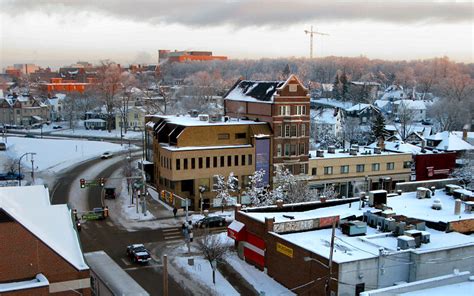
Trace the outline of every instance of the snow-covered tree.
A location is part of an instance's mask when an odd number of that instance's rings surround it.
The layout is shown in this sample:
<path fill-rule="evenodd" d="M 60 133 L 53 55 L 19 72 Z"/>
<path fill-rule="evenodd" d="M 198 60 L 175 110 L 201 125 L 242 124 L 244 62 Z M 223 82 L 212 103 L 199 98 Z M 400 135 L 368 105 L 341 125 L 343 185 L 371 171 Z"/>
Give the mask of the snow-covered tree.
<path fill-rule="evenodd" d="M 197 249 L 201 252 L 203 256 L 209 263 L 211 267 L 212 271 L 213 282 L 215 285 L 215 268 L 225 257 L 230 250 L 230 248 L 225 242 L 225 237 L 218 235 L 210 235 L 209 233 L 205 233 L 205 234 L 197 239 Z"/>
<path fill-rule="evenodd" d="M 275 204 L 276 200 L 282 200 L 286 203 L 293 203 L 309 201 L 315 198 L 310 191 L 305 180 L 301 180 L 296 177 L 286 168 L 282 165 L 277 165 L 275 171 L 275 183 L 274 190 L 270 194 L 269 202 L 270 201 Z"/>
<path fill-rule="evenodd" d="M 250 203 L 255 206 L 268 205 L 270 200 L 269 200 L 267 191 L 264 185 L 263 180 L 265 174 L 265 170 L 261 169 L 254 172 L 249 178 L 249 184 L 246 188 L 244 194 L 250 197 Z"/>
<path fill-rule="evenodd" d="M 220 175 L 216 175 L 216 183 L 214 186 L 214 190 L 216 193 L 216 197 L 217 199 L 221 199 L 221 202 L 223 207 L 231 203 L 232 199 L 232 193 L 237 192 L 238 190 L 238 179 L 235 177 L 233 172 L 231 172 L 227 178 L 224 176 Z"/>
<path fill-rule="evenodd" d="M 459 179 L 460 182 L 464 185 L 468 185 L 472 182 L 474 174 L 474 152 L 470 151 L 471 152 L 465 152 L 462 158 L 460 158 L 461 162 L 462 162 L 462 166 L 454 169 L 451 174 L 451 177 Z"/>
<path fill-rule="evenodd" d="M 338 194 L 338 193 L 335 189 L 334 185 L 332 184 L 328 186 L 327 186 L 323 189 L 318 191 L 317 194 L 317 195 L 319 198 L 323 197 L 327 199 L 328 200 L 337 198 Z"/>

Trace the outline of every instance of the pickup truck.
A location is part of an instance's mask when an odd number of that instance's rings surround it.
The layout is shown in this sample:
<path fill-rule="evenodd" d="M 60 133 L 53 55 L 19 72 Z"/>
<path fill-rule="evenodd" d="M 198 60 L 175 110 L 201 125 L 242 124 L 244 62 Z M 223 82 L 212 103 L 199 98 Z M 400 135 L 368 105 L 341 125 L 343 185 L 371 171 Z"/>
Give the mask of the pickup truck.
<path fill-rule="evenodd" d="M 151 260 L 151 256 L 149 252 L 145 247 L 143 244 L 134 244 L 127 246 L 126 252 L 131 261 L 135 263 L 139 263 L 146 264 Z"/>
<path fill-rule="evenodd" d="M 23 180 L 25 175 L 16 173 L 10 172 L 6 172 L 8 173 L 0 173 L 0 180 Z"/>

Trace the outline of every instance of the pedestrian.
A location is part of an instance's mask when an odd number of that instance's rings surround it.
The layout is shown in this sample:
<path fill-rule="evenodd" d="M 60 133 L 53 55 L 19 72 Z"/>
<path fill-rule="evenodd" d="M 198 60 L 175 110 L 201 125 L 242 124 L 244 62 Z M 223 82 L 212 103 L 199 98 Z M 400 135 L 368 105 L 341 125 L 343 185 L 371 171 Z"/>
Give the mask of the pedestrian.
<path fill-rule="evenodd" d="M 177 211 L 178 211 L 176 207 L 177 206 L 174 206 L 173 211 L 174 216 L 176 219 Z"/>

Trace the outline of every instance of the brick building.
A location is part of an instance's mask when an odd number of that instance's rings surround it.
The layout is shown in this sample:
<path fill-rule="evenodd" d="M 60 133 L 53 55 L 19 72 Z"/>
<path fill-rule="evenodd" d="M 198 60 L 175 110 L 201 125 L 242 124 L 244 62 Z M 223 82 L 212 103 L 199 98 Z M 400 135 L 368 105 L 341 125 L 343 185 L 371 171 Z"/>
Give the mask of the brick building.
<path fill-rule="evenodd" d="M 26 187 L 6 187 L 0 188 L 0 252 L 0 295 L 91 295 L 90 286 L 90 271 L 84 260 L 77 233 L 72 218 L 71 210 L 65 205 L 50 205 L 48 189 L 43 186 L 30 186 Z"/>
<path fill-rule="evenodd" d="M 154 162 L 154 182 L 159 190 L 166 190 L 185 198 L 191 198 L 191 207 L 196 210 L 200 208 L 200 192 L 199 188 L 203 188 L 203 207 L 207 208 L 215 204 L 212 199 L 215 194 L 212 190 L 216 182 L 216 175 L 228 176 L 232 171 L 239 181 L 237 185 L 244 189 L 249 181 L 249 177 L 256 169 L 265 169 L 268 173 L 271 162 L 269 154 L 271 131 L 267 123 L 245 120 L 217 115 L 213 116 L 195 114 L 195 117 L 189 116 L 175 116 L 155 115 L 146 117 L 146 160 Z M 269 175 L 267 174 L 265 183 L 269 184 Z"/>
<path fill-rule="evenodd" d="M 0 100 L 0 123 L 12 125 L 17 125 L 30 126 L 36 123 L 43 123 L 50 120 L 50 110 L 49 106 L 30 95 L 22 94 L 24 95 L 18 95 L 14 94 L 12 95 L 8 95 L 4 98 Z"/>
<path fill-rule="evenodd" d="M 160 49 L 159 52 L 159 63 L 166 62 L 177 62 L 181 63 L 191 61 L 206 61 L 223 60 L 227 60 L 227 56 L 214 56 L 211 51 L 176 51 L 178 50 L 173 51 Z"/>
<path fill-rule="evenodd" d="M 251 120 L 268 122 L 273 132 L 271 147 L 272 161 L 273 165 L 283 164 L 295 175 L 308 173 L 308 162 L 310 119 L 310 99 L 307 88 L 303 85 L 295 75 L 291 75 L 286 81 L 260 81 L 240 80 L 234 85 L 224 97 L 225 114 L 234 117 L 244 117 Z M 269 174 L 272 175 L 273 169 Z"/>

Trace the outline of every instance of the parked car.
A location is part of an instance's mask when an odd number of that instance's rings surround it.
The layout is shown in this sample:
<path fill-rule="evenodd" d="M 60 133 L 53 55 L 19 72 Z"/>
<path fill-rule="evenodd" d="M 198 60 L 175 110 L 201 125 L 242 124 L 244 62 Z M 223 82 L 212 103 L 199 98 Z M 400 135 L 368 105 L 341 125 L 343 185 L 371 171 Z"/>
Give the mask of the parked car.
<path fill-rule="evenodd" d="M 51 128 L 56 129 L 60 129 L 63 127 L 59 125 L 53 125 L 53 127 Z"/>
<path fill-rule="evenodd" d="M 25 175 L 21 174 L 10 172 L 6 172 L 8 173 L 0 173 L 0 180 L 23 180 L 24 176 Z"/>
<path fill-rule="evenodd" d="M 101 159 L 107 159 L 112 157 L 114 155 L 110 152 L 105 152 L 101 155 Z"/>
<path fill-rule="evenodd" d="M 104 198 L 107 199 L 114 199 L 116 198 L 115 189 L 114 187 L 105 187 L 104 190 Z"/>
<path fill-rule="evenodd" d="M 131 261 L 135 263 L 139 263 L 146 264 L 150 261 L 151 261 L 151 257 L 150 253 L 145 247 L 143 244 L 134 244 L 127 246 L 126 252 Z"/>
<path fill-rule="evenodd" d="M 225 218 L 218 216 L 208 216 L 196 222 L 195 226 L 201 228 L 210 227 L 208 228 L 215 227 L 219 227 L 224 226 L 226 222 L 225 219 Z"/>
<path fill-rule="evenodd" d="M 7 150 L 7 147 L 5 143 L 4 142 L 0 142 L 0 151 L 3 151 Z"/>

